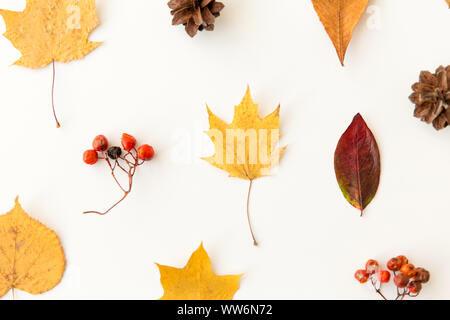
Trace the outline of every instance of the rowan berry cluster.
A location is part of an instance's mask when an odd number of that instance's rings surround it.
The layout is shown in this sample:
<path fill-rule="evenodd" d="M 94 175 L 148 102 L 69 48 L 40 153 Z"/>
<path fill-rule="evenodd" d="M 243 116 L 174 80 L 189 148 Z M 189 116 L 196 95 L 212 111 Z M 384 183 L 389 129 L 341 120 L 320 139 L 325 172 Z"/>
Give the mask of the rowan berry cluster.
<path fill-rule="evenodd" d="M 122 147 L 116 146 L 108 147 L 108 139 L 103 135 L 99 135 L 95 137 L 92 143 L 93 149 L 87 150 L 83 153 L 83 161 L 87 164 L 92 165 L 98 162 L 98 160 L 105 160 L 109 167 L 113 178 L 124 194 L 122 198 L 114 204 L 107 210 L 103 212 L 93 211 L 86 211 L 83 213 L 95 213 L 101 215 L 105 215 L 123 200 L 125 199 L 132 189 L 133 179 L 137 167 L 152 159 L 154 156 L 154 148 L 146 143 L 137 148 L 136 147 L 137 142 L 134 136 L 124 133 L 122 135 L 121 143 Z M 115 169 L 120 170 L 128 176 L 128 187 L 124 188 L 116 177 Z"/>
<path fill-rule="evenodd" d="M 416 297 L 421 292 L 423 284 L 429 281 L 430 277 L 429 271 L 419 267 L 417 268 L 407 260 L 406 256 L 400 255 L 389 260 L 387 264 L 387 270 L 382 269 L 376 260 L 368 260 L 364 269 L 357 270 L 354 276 L 361 283 L 366 283 L 369 279 L 376 292 L 385 300 L 387 300 L 381 291 L 381 284 L 390 282 L 391 276 L 391 270 L 393 274 L 393 281 L 397 289 L 397 296 L 395 300 L 403 300 L 405 296 Z"/>

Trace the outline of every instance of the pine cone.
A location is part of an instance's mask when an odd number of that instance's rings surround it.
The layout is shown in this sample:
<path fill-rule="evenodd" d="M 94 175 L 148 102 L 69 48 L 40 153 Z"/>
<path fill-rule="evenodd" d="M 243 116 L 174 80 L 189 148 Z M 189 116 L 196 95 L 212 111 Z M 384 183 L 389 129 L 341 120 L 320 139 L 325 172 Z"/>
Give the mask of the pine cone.
<path fill-rule="evenodd" d="M 412 102 L 416 104 L 414 116 L 428 123 L 432 123 L 436 130 L 440 130 L 446 127 L 450 124 L 450 66 L 444 67 L 440 66 L 433 75 L 430 71 L 423 71 L 421 72 L 419 81 L 412 86 L 414 92 L 409 97 Z"/>
<path fill-rule="evenodd" d="M 213 0 L 171 0 L 167 3 L 173 16 L 172 25 L 177 25 L 181 24 L 185 25 L 186 32 L 192 37 L 196 35 L 198 30 L 202 31 L 203 30 L 213 31 L 214 29 L 215 18 L 220 16 L 220 12 L 224 7 L 223 3 Z"/>

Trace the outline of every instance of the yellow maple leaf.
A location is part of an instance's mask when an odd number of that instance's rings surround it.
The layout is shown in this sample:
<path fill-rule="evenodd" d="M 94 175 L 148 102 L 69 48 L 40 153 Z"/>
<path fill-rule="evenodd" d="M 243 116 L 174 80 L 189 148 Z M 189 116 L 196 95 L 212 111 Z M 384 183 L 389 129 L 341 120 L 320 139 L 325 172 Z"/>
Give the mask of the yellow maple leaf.
<path fill-rule="evenodd" d="M 193 252 L 188 262 L 184 268 L 178 268 L 167 266 L 157 264 L 161 275 L 161 283 L 164 290 L 164 295 L 159 300 L 231 300 L 236 292 L 239 288 L 239 281 L 242 275 L 229 275 L 219 276 L 214 273 L 212 268 L 210 259 L 202 243 L 197 250 Z"/>
<path fill-rule="evenodd" d="M 13 64 L 31 68 L 42 68 L 53 61 L 66 62 L 81 58 L 99 46 L 101 42 L 92 42 L 88 40 L 89 35 L 99 24 L 95 11 L 95 0 L 27 0 L 25 11 L 19 12 L 4 10 L 0 10 L 6 25 L 6 31 L 4 35 L 22 53 L 22 57 Z"/>
<path fill-rule="evenodd" d="M 18 289 L 33 294 L 38 294 L 46 292 L 56 286 L 60 281 L 63 275 L 65 267 L 65 257 L 58 236 L 44 225 L 27 215 L 22 208 L 16 197 L 15 207 L 10 211 L 0 217 L 0 297 L 4 295 L 11 289 Z"/>
<path fill-rule="evenodd" d="M 275 149 L 275 147 L 278 142 L 280 134 L 279 129 L 279 113 L 280 107 L 278 106 L 275 111 L 268 115 L 264 118 L 260 118 L 258 114 L 258 105 L 253 102 L 249 87 L 240 105 L 236 106 L 233 120 L 229 125 L 212 113 L 208 106 L 210 130 L 206 132 L 208 134 L 215 145 L 215 155 L 203 159 L 214 166 L 228 172 L 230 176 L 248 180 L 253 180 L 259 177 L 265 176 L 270 173 L 270 168 L 278 164 L 279 159 L 285 148 Z"/>
<path fill-rule="evenodd" d="M 279 124 L 279 106 L 270 114 L 263 118 L 260 118 L 258 112 L 258 105 L 252 101 L 249 86 L 242 101 L 237 107 L 236 105 L 233 121 L 228 124 L 212 113 L 208 106 L 207 107 L 209 118 L 210 129 L 205 133 L 208 134 L 215 146 L 215 155 L 203 159 L 212 165 L 228 172 L 230 177 L 236 177 L 250 181 L 247 199 L 247 217 L 250 230 L 255 247 L 257 244 L 250 221 L 249 208 L 249 199 L 253 180 L 270 174 L 270 169 L 279 163 L 279 160 L 286 147 L 280 148 L 276 148 L 280 137 Z"/>
<path fill-rule="evenodd" d="M 343 66 L 344 64 L 345 55 L 349 44 L 352 37 L 353 31 L 365 10 L 368 4 L 368 0 L 312 0 L 313 6 L 333 43 L 340 61 Z"/>

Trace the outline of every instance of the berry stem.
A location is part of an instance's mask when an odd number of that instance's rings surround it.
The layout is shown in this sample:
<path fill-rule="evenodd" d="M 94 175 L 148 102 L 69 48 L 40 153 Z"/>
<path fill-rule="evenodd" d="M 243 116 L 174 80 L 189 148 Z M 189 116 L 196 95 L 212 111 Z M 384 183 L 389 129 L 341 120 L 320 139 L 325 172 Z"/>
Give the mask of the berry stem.
<path fill-rule="evenodd" d="M 388 300 L 382 293 L 380 289 L 376 289 L 376 291 L 384 300 Z"/>
<path fill-rule="evenodd" d="M 248 191 L 246 209 L 247 207 L 247 218 L 251 234 L 252 238 L 253 238 L 254 246 L 258 246 L 258 244 L 255 238 L 251 223 L 250 218 L 249 207 L 249 203 L 250 197 L 253 181 L 254 180 L 250 179 L 249 187 Z"/>
<path fill-rule="evenodd" d="M 399 291 L 395 300 L 403 300 L 405 296 L 406 294 L 407 296 L 407 290 L 405 289 L 402 290 L 404 291 L 400 293 Z"/>
<path fill-rule="evenodd" d="M 117 160 L 115 161 L 114 166 L 112 166 L 108 158 L 105 158 L 111 170 L 111 174 L 113 177 L 115 181 L 120 188 L 124 193 L 128 193 L 127 192 L 122 186 L 119 182 L 116 176 L 115 175 L 114 171 L 116 166 L 116 164 L 118 164 Z"/>
<path fill-rule="evenodd" d="M 54 118 L 56 122 L 56 127 L 59 128 L 60 126 L 60 124 L 57 118 L 55 108 L 54 101 L 54 97 L 55 79 L 55 60 L 52 60 L 53 73 L 52 82 L 52 107 Z"/>
<path fill-rule="evenodd" d="M 105 215 L 111 211 L 115 207 L 125 199 L 131 191 L 133 183 L 133 178 L 137 167 L 143 164 L 144 161 L 140 162 L 139 159 L 132 154 L 131 151 L 137 152 L 138 151 L 134 148 L 118 159 L 114 160 L 116 161 L 112 165 L 110 159 L 105 155 L 104 157 L 111 171 L 111 173 L 116 183 L 123 192 L 124 193 L 121 199 L 114 203 L 110 208 L 103 212 L 95 211 L 88 211 L 82 212 L 85 214 L 90 213 L 94 213 L 100 215 Z M 115 171 L 116 167 L 120 169 L 126 173 L 128 177 L 128 189 L 126 189 L 121 185 L 116 176 Z M 124 161 L 128 165 L 129 169 L 127 170 L 119 163 L 119 159 Z M 131 156 L 133 158 L 134 162 L 127 159 L 127 156 Z"/>
<path fill-rule="evenodd" d="M 126 198 L 129 193 L 130 192 L 125 192 L 122 198 L 114 204 L 107 210 L 103 212 L 93 211 L 86 211 L 82 214 L 93 213 L 100 215 L 105 215 L 115 207 Z"/>
<path fill-rule="evenodd" d="M 382 300 L 388 300 L 383 294 L 381 291 L 381 283 L 379 288 L 377 288 L 376 283 L 376 278 L 375 280 L 373 276 L 372 275 L 371 280 L 372 285 L 377 293 L 378 294 L 384 299 Z"/>

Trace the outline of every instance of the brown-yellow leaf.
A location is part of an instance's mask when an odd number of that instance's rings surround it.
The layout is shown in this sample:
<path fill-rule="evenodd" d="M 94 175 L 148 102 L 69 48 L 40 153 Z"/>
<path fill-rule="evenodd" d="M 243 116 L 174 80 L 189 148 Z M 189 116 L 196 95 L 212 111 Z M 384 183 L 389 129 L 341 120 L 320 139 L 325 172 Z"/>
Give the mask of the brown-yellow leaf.
<path fill-rule="evenodd" d="M 270 168 L 277 165 L 285 147 L 280 149 L 275 148 L 280 136 L 279 127 L 279 107 L 273 112 L 264 118 L 260 118 L 258 114 L 258 106 L 252 100 L 249 87 L 240 105 L 236 106 L 233 120 L 229 125 L 212 113 L 208 106 L 210 130 L 206 132 L 208 134 L 215 145 L 215 155 L 203 159 L 216 167 L 228 172 L 230 176 L 248 180 L 252 180 L 270 174 Z"/>
<path fill-rule="evenodd" d="M 450 0 L 446 0 L 446 1 L 448 4 L 450 8 Z"/>
<path fill-rule="evenodd" d="M 317 13 L 328 34 L 334 45 L 340 61 L 343 66 L 344 64 L 345 55 L 354 29 L 368 5 L 368 0 L 311 0 Z"/>
<path fill-rule="evenodd" d="M 16 197 L 15 207 L 10 211 L 0 217 L 0 297 L 4 295 L 11 289 L 18 289 L 33 294 L 39 294 L 48 291 L 57 285 L 60 281 L 63 275 L 65 267 L 65 257 L 58 236 L 44 225 L 27 215 L 22 208 Z"/>
<path fill-rule="evenodd" d="M 67 62 L 81 58 L 99 46 L 101 42 L 92 42 L 88 40 L 89 35 L 99 24 L 95 11 L 95 0 L 27 0 L 25 11 L 19 12 L 4 10 L 0 10 L 6 25 L 6 31 L 4 35 L 22 53 L 22 57 L 13 64 L 31 68 L 42 68 L 54 60 L 60 62 Z"/>
<path fill-rule="evenodd" d="M 199 248 L 192 254 L 187 264 L 184 268 L 176 268 L 157 264 L 161 275 L 161 283 L 164 289 L 164 295 L 159 299 L 164 300 L 231 300 L 236 292 L 239 288 L 239 281 L 242 275 L 229 275 L 219 276 L 214 273 L 212 268 L 210 259 L 202 244 Z"/>

